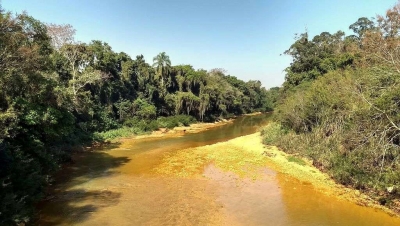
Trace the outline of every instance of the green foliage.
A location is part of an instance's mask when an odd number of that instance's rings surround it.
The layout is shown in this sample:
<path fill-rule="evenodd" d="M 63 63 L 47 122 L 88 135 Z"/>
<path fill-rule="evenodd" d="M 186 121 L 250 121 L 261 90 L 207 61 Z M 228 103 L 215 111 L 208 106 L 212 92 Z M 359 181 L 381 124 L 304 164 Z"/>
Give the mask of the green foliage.
<path fill-rule="evenodd" d="M 133 111 L 136 116 L 142 119 L 154 119 L 156 116 L 156 108 L 154 105 L 150 104 L 145 100 L 141 99 L 136 99 L 133 103 Z"/>
<path fill-rule="evenodd" d="M 353 30 L 354 33 L 358 35 L 358 38 L 361 38 L 364 34 L 366 32 L 370 30 L 376 29 L 375 25 L 373 21 L 365 17 L 361 17 L 354 23 L 349 26 L 349 29 Z"/>
<path fill-rule="evenodd" d="M 279 139 L 286 133 L 285 131 L 279 123 L 272 122 L 262 129 L 261 134 L 263 137 L 263 142 L 266 144 L 270 145 L 274 145 L 277 141 Z"/>
<path fill-rule="evenodd" d="M 270 111 L 274 110 L 279 100 L 280 96 L 280 92 L 281 92 L 279 87 L 273 87 L 266 91 L 266 96 L 263 101 L 263 111 L 267 112 Z"/>
<path fill-rule="evenodd" d="M 399 205 L 392 201 L 400 198 L 399 192 L 390 192 L 388 188 L 400 188 L 400 109 L 400 93 L 399 54 L 398 47 L 400 43 L 399 27 L 400 4 L 388 10 L 385 16 L 378 16 L 376 22 L 363 17 L 349 26 L 355 34 L 343 38 L 343 34 L 332 35 L 323 32 L 310 41 L 307 34 L 303 34 L 297 38 L 295 42 L 286 53 L 293 57 L 293 62 L 286 70 L 287 74 L 282 92 L 275 111 L 276 124 L 269 125 L 263 132 L 264 142 L 270 145 L 276 145 L 286 152 L 306 157 L 312 160 L 314 165 L 327 173 L 338 182 L 374 194 L 380 203 L 398 209 Z"/>
<path fill-rule="evenodd" d="M 118 129 L 110 130 L 103 132 L 95 132 L 93 138 L 94 136 L 94 140 L 103 141 L 112 140 L 116 138 L 125 137 L 129 137 L 135 135 L 143 134 L 146 132 L 139 127 L 128 127 L 124 126 L 124 127 Z"/>
<path fill-rule="evenodd" d="M 323 32 L 312 39 L 309 40 L 308 33 L 303 33 L 296 37 L 295 43 L 291 45 L 289 49 L 284 53 L 293 57 L 293 61 L 289 67 L 285 70 L 287 74 L 285 79 L 284 88 L 285 90 L 290 89 L 301 84 L 301 83 L 314 80 L 330 71 L 347 68 L 348 66 L 352 66 L 357 56 L 351 52 L 346 52 L 346 47 L 349 45 L 345 43 L 346 38 L 344 32 L 340 31 L 334 34 Z"/>
<path fill-rule="evenodd" d="M 143 134 L 156 130 L 160 128 L 166 128 L 171 129 L 175 127 L 182 126 L 188 126 L 191 124 L 196 122 L 196 120 L 193 116 L 185 115 L 175 115 L 177 116 L 161 117 L 157 118 L 157 120 L 146 119 L 142 119 L 138 117 L 131 118 L 124 121 L 123 127 L 116 129 L 110 130 L 103 132 L 98 132 L 94 133 L 94 139 L 99 141 L 106 140 L 112 140 L 116 138 L 123 137 L 129 137 L 134 135 Z"/>
<path fill-rule="evenodd" d="M 57 98 L 53 92 L 55 84 L 47 78 L 46 74 L 50 69 L 50 55 L 52 51 L 49 38 L 46 33 L 46 27 L 38 21 L 24 14 L 13 16 L 8 13 L 0 12 L 0 48 L 2 53 L 0 57 L 0 126 L 1 130 L 0 141 L 0 155 L 1 159 L 0 176 L 0 221 L 0 225 L 10 225 L 28 220 L 33 211 L 33 204 L 42 197 L 44 188 L 49 181 L 49 175 L 56 170 L 63 153 L 54 146 L 71 134 L 74 128 L 73 124 L 75 120 L 72 114 L 65 109 L 59 107 L 55 101 Z"/>
<path fill-rule="evenodd" d="M 167 128 L 171 129 L 175 127 L 182 126 L 188 126 L 196 122 L 196 120 L 193 116 L 187 115 L 177 115 L 175 116 L 163 117 L 159 117 L 157 120 L 158 124 L 160 128 Z"/>
<path fill-rule="evenodd" d="M 337 116 L 347 115 L 344 113 L 352 111 L 353 106 L 352 101 L 362 100 L 351 89 L 354 84 L 350 77 L 346 73 L 332 72 L 318 79 L 309 87 L 304 90 L 298 90 L 298 91 L 288 95 L 284 103 L 277 108 L 277 113 L 279 113 L 279 119 L 284 127 L 290 128 L 297 132 L 305 132 L 312 131 L 313 126 L 317 126 L 330 121 L 332 115 Z"/>
<path fill-rule="evenodd" d="M 129 119 L 124 122 L 124 126 L 127 126 L 132 128 L 136 128 L 139 130 L 137 131 L 148 132 L 153 131 L 158 129 L 159 127 L 157 120 L 143 119 L 136 117 Z"/>
<path fill-rule="evenodd" d="M 400 169 L 399 154 L 399 142 L 397 138 L 400 132 L 394 125 L 399 125 L 399 111 L 397 106 L 399 81 L 395 73 L 387 68 L 381 69 L 373 68 L 368 70 L 333 71 L 317 79 L 309 85 L 295 91 L 287 93 L 285 99 L 277 108 L 275 117 L 279 123 L 266 128 L 263 134 L 265 143 L 278 146 L 288 153 L 299 154 L 312 160 L 314 165 L 327 172 L 338 182 L 360 189 L 372 191 L 379 193 L 386 192 L 386 187 L 399 186 Z M 393 198 L 393 194 L 386 193 L 387 196 Z"/>

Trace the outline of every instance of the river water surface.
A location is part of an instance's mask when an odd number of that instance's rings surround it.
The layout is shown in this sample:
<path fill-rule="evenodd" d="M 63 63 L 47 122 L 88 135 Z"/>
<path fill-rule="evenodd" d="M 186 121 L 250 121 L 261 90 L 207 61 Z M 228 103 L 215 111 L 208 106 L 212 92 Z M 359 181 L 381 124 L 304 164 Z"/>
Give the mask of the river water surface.
<path fill-rule="evenodd" d="M 240 177 L 231 172 L 220 169 L 211 163 L 205 166 L 200 177 L 187 178 L 159 175 L 152 170 L 160 165 L 165 155 L 172 155 L 179 150 L 207 145 L 229 140 L 237 137 L 254 133 L 268 121 L 268 115 L 238 117 L 233 123 L 198 133 L 184 135 L 180 137 L 133 139 L 110 145 L 100 150 L 80 154 L 74 157 L 75 162 L 60 173 L 55 184 L 50 189 L 50 196 L 39 205 L 40 217 L 36 225 L 294 225 L 358 225 L 362 226 L 389 225 L 400 225 L 400 220 L 380 211 L 361 206 L 320 193 L 310 185 L 267 168 L 263 169 L 263 177 L 256 180 Z"/>

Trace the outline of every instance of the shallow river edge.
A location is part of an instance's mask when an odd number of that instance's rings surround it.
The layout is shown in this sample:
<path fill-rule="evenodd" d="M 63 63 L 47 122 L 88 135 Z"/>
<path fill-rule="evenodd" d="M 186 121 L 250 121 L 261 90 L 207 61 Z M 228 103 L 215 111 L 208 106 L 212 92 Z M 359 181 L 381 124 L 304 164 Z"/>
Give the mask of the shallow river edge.
<path fill-rule="evenodd" d="M 303 182 L 311 184 L 317 190 L 327 195 L 352 202 L 361 206 L 365 206 L 381 210 L 392 216 L 400 217 L 400 214 L 393 211 L 386 207 L 381 205 L 369 196 L 361 193 L 357 190 L 349 187 L 344 186 L 335 182 L 328 174 L 324 173 L 317 168 L 313 166 L 311 162 L 306 159 L 302 159 L 300 163 L 296 161 L 292 161 L 290 157 L 292 156 L 282 151 L 275 146 L 270 146 L 262 144 L 262 137 L 260 132 L 249 135 L 240 137 L 224 142 L 227 145 L 234 142 L 247 143 L 254 143 L 251 147 L 247 146 L 243 146 L 243 148 L 251 148 L 253 152 L 255 151 L 260 153 L 267 158 L 267 167 L 268 167 L 280 173 L 288 175 Z M 301 158 L 297 156 L 294 158 Z M 254 142 L 258 142 L 255 145 Z"/>

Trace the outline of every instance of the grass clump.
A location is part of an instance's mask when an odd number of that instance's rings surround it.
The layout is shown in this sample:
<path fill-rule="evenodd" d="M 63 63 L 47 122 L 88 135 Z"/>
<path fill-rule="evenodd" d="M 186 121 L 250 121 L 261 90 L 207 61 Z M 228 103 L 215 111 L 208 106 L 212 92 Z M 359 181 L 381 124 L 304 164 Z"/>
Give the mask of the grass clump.
<path fill-rule="evenodd" d="M 293 162 L 303 166 L 307 164 L 306 163 L 303 159 L 293 156 L 288 156 L 287 159 L 289 162 Z"/>

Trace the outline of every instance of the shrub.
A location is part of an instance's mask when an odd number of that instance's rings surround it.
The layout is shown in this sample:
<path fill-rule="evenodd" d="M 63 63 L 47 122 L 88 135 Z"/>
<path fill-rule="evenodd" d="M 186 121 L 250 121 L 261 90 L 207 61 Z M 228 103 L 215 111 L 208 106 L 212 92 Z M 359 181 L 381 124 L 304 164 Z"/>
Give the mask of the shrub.
<path fill-rule="evenodd" d="M 287 92 L 285 98 L 274 113 L 277 122 L 269 124 L 262 132 L 265 144 L 276 145 L 286 152 L 299 154 L 312 160 L 314 165 L 327 173 L 338 182 L 360 189 L 364 189 L 386 197 L 399 198 L 399 194 L 387 193 L 387 187 L 400 187 L 400 163 L 399 158 L 400 130 L 394 126 L 400 124 L 400 110 L 398 103 L 400 99 L 400 80 L 395 76 L 393 71 L 374 69 L 341 72 L 337 71 L 329 73 L 317 79 L 309 85 L 292 92 Z"/>
<path fill-rule="evenodd" d="M 133 118 L 126 120 L 123 124 L 124 126 L 133 128 L 137 128 L 139 131 L 146 132 L 157 130 L 159 127 L 159 125 L 156 120 L 150 120 L 140 119 L 137 117 L 133 117 Z"/>
<path fill-rule="evenodd" d="M 134 114 L 138 117 L 142 119 L 154 119 L 156 116 L 156 107 L 150 103 L 149 104 L 146 100 L 138 98 L 133 102 L 133 106 Z"/>
<path fill-rule="evenodd" d="M 172 129 L 172 128 L 180 126 L 188 126 L 193 123 L 197 121 L 196 120 L 193 116 L 187 115 L 178 115 L 174 116 L 164 117 L 159 117 L 157 120 L 159 127 Z"/>
<path fill-rule="evenodd" d="M 141 134 L 145 133 L 143 131 L 138 128 L 134 127 L 122 127 L 122 128 L 101 132 L 94 133 L 94 139 L 97 140 L 112 140 L 116 138 L 123 137 L 128 137 L 134 135 Z"/>
<path fill-rule="evenodd" d="M 111 140 L 120 137 L 128 137 L 133 135 L 142 134 L 148 132 L 154 131 L 160 128 L 169 128 L 171 129 L 178 126 L 187 126 L 197 121 L 194 117 L 187 115 L 178 115 L 176 116 L 164 117 L 160 117 L 156 120 L 145 119 L 141 119 L 137 117 L 130 118 L 124 121 L 122 128 L 115 129 L 102 132 L 97 132 L 93 134 L 93 140 L 99 140 L 97 141 L 106 140 Z"/>
<path fill-rule="evenodd" d="M 263 142 L 266 144 L 271 145 L 275 145 L 278 139 L 282 137 L 285 133 L 285 132 L 280 124 L 275 122 L 270 122 L 266 127 L 262 129 L 261 134 L 263 137 Z"/>

